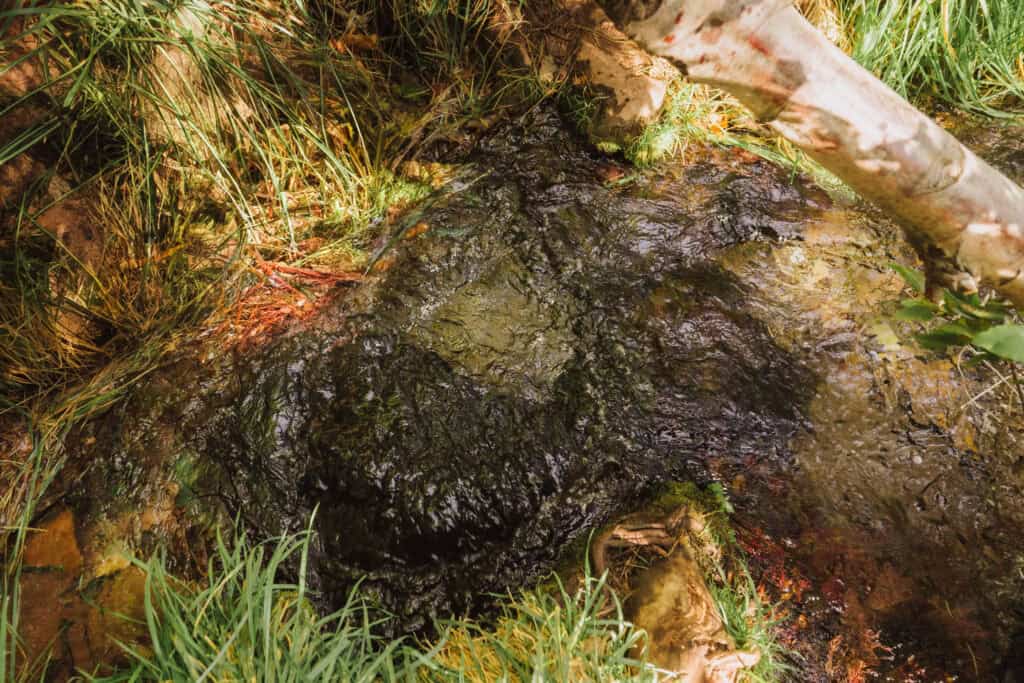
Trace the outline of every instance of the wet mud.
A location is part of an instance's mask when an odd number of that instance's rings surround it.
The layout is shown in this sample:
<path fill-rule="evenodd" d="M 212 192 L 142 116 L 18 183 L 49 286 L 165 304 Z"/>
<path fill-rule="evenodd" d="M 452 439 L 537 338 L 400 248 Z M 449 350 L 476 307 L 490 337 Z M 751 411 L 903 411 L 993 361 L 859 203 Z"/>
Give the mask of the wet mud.
<path fill-rule="evenodd" d="M 799 680 L 860 680 L 870 670 L 887 680 L 995 679 L 1010 670 L 1022 586 L 1020 408 L 1009 405 L 1005 385 L 980 397 L 992 377 L 921 353 L 885 314 L 902 289 L 888 263 L 913 264 L 913 253 L 885 218 L 862 206 L 836 204 L 822 191 L 765 162 L 727 151 L 695 151 L 687 165 L 633 174 L 586 150 L 556 118 L 542 111 L 480 144 L 452 186 L 419 217 L 418 228 L 390 248 L 371 283 L 339 295 L 333 307 L 267 346 L 236 357 L 212 353 L 182 360 L 150 377 L 123 406 L 71 435 L 64 501 L 74 508 L 86 535 L 144 553 L 170 538 L 184 571 L 202 546 L 202 528 L 236 516 L 257 538 L 305 528 L 314 512 L 318 541 L 311 568 L 325 605 L 337 604 L 356 581 L 397 616 L 396 630 L 418 631 L 435 617 L 484 609 L 489 593 L 537 580 L 553 568 L 566 547 L 642 501 L 667 480 L 721 481 L 735 502 L 737 527 L 758 579 L 788 615 L 785 637 L 800 654 Z M 165 517 L 142 525 L 140 508 Z"/>

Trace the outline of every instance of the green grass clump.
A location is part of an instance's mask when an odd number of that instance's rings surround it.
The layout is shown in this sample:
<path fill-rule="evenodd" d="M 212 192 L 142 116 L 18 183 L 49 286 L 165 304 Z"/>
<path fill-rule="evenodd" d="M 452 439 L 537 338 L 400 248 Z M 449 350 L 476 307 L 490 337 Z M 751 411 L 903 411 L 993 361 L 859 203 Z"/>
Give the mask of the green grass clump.
<path fill-rule="evenodd" d="M 696 142 L 716 143 L 727 145 L 734 143 L 728 131 L 737 125 L 743 125 L 751 119 L 737 102 L 717 91 L 706 86 L 691 83 L 680 78 L 671 85 L 664 105 L 657 120 L 645 127 L 641 134 L 629 143 L 624 152 L 625 157 L 638 166 L 648 166 L 665 158 L 682 153 L 689 144 Z"/>
<path fill-rule="evenodd" d="M 990 116 L 1002 117 L 1024 115 L 1024 13 L 1018 0 L 837 0 L 837 6 L 850 37 L 853 57 L 905 97 L 927 100 Z"/>
<path fill-rule="evenodd" d="M 0 290 L 0 385 L 14 396 L 63 390 L 113 358 L 124 357 L 141 345 L 165 343 L 174 329 L 194 328 L 212 312 L 224 307 L 253 278 L 252 257 L 291 261 L 299 256 L 298 242 L 312 236 L 327 238 L 318 259 L 357 247 L 360 234 L 391 202 L 397 182 L 378 157 L 396 131 L 384 122 L 372 90 L 374 73 L 331 45 L 328 23 L 337 17 L 311 13 L 306 3 L 239 0 L 212 5 L 201 1 L 86 0 L 35 7 L 16 41 L 35 46 L 19 63 L 47 65 L 45 84 L 5 105 L 8 112 L 41 101 L 56 126 L 38 125 L 5 146 L 0 159 L 29 148 L 52 159 L 50 170 L 68 181 L 66 195 L 90 200 L 70 208 L 97 232 L 100 242 L 92 259 L 75 252 L 40 222 L 55 200 L 44 194 L 45 182 L 28 189 L 7 226 L 11 239 L 0 241 L 0 269 L 6 276 Z M 379 138 L 367 140 L 360 131 L 372 126 Z M 5 20 L 27 12 L 10 11 Z"/>
<path fill-rule="evenodd" d="M 147 645 L 126 645 L 131 663 L 107 676 L 89 679 L 98 683 L 137 681 L 181 682 L 202 680 L 349 681 L 525 682 L 532 681 L 606 681 L 653 682 L 668 674 L 645 662 L 644 634 L 626 620 L 618 599 L 602 577 L 583 576 L 571 590 L 558 577 L 499 600 L 497 615 L 481 620 L 461 618 L 436 623 L 437 636 L 430 643 L 405 639 L 389 640 L 378 634 L 390 617 L 353 590 L 343 608 L 324 617 L 317 615 L 306 579 L 311 532 L 253 546 L 241 535 L 230 546 L 218 539 L 215 555 L 201 584 L 186 583 L 169 574 L 163 555 L 138 565 L 147 574 L 145 602 Z M 756 683 L 782 680 L 789 669 L 786 652 L 774 639 L 775 620 L 744 569 L 741 580 L 728 579 L 723 571 L 719 577 L 709 577 L 709 586 L 728 632 L 739 648 L 759 650 L 762 660 L 753 668 L 742 672 L 740 680 Z M 668 491 L 661 501 L 695 497 L 715 507 L 708 514 L 726 516 L 729 509 L 720 490 L 681 486 Z M 298 581 L 284 579 L 294 573 Z"/>
<path fill-rule="evenodd" d="M 561 585 L 555 594 L 539 588 L 505 600 L 493 629 L 465 619 L 439 624 L 440 635 L 434 645 L 381 638 L 376 631 L 389 617 L 353 592 L 341 610 L 320 618 L 311 604 L 306 575 L 310 533 L 280 539 L 276 544 L 251 545 L 241 536 L 230 548 L 221 541 L 201 588 L 184 583 L 169 575 L 163 557 L 140 565 L 147 575 L 145 611 L 150 644 L 128 647 L 133 663 L 109 676 L 89 679 L 98 683 L 149 681 L 192 683 L 196 681 L 420 681 L 655 680 L 653 670 L 629 656 L 642 637 L 624 619 L 616 601 L 611 616 L 601 616 L 611 601 L 602 581 L 590 579 L 571 595 Z M 298 582 L 283 581 L 285 564 L 298 565 Z"/>
<path fill-rule="evenodd" d="M 658 680 L 657 671 L 636 654 L 642 652 L 644 635 L 625 620 L 618 599 L 606 588 L 604 578 L 585 576 L 577 590 L 570 593 L 557 577 L 545 585 L 504 600 L 494 624 L 483 624 L 466 619 L 444 623 L 444 636 L 435 660 L 440 668 L 430 676 L 430 680 L 479 682 L 502 681 L 627 681 L 639 683 Z"/>
<path fill-rule="evenodd" d="M 793 668 L 789 662 L 795 655 L 778 642 L 775 630 L 779 619 L 773 615 L 771 606 L 762 600 L 752 579 L 745 570 L 730 582 L 709 582 L 709 589 L 718 609 L 726 631 L 740 650 L 755 650 L 760 653 L 760 660 L 752 667 L 741 672 L 740 681 L 747 683 L 773 683 L 787 679 Z"/>
<path fill-rule="evenodd" d="M 464 134 L 463 128 L 533 101 L 544 93 L 523 86 L 531 79 L 505 62 L 503 41 L 487 30 L 487 22 L 503 3 L 480 0 L 427 3 L 399 0 L 383 3 L 246 0 L 83 0 L 73 3 L 48 3 L 0 11 L 0 25 L 13 31 L 0 50 L 1 70 L 28 68 L 42 83 L 17 96 L 0 92 L 0 115 L 29 112 L 38 121 L 10 140 L 0 140 L 0 161 L 28 152 L 45 161 L 48 174 L 0 209 L 0 390 L 23 405 L 70 388 L 112 360 L 129 356 L 142 346 L 166 346 L 177 331 L 197 331 L 211 316 L 230 307 L 244 290 L 267 276 L 255 267 L 265 261 L 330 270 L 358 268 L 385 218 L 426 196 L 428 185 L 401 176 L 397 169 L 423 147 Z M 97 247 L 86 257 L 46 226 L 45 213 L 66 198 L 85 200 L 68 207 L 98 234 Z M 61 189 L 54 194 L 50 176 L 60 179 Z"/>
<path fill-rule="evenodd" d="M 305 582 L 310 534 L 282 538 L 276 545 L 252 545 L 240 537 L 230 548 L 220 539 L 203 587 L 196 588 L 171 577 L 162 557 L 140 565 L 147 575 L 145 608 L 149 642 L 147 646 L 128 649 L 134 664 L 111 675 L 90 680 L 112 683 L 124 681 L 152 681 L 190 683 L 198 681 L 347 681 L 358 682 L 411 680 L 423 657 L 400 640 L 388 641 L 373 632 L 386 617 L 353 594 L 341 609 L 325 617 L 318 616 L 309 600 L 310 594 Z M 282 579 L 283 565 L 292 560 L 299 561 L 299 580 L 295 584 Z"/>
<path fill-rule="evenodd" d="M 722 148 L 736 148 L 741 149 L 791 171 L 794 177 L 803 173 L 832 195 L 846 199 L 851 196 L 849 189 L 833 175 L 785 140 L 773 134 L 755 121 L 735 99 L 710 87 L 692 83 L 680 78 L 670 86 L 664 106 L 657 119 L 648 126 L 622 150 L 625 159 L 642 168 L 673 158 L 680 159 L 691 144 L 713 145 Z"/>

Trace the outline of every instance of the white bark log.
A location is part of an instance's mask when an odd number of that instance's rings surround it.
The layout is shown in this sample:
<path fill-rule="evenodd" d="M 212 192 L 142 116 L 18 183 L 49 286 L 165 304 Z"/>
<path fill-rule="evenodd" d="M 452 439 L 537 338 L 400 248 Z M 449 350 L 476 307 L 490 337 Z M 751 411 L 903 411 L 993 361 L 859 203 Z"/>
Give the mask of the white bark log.
<path fill-rule="evenodd" d="M 693 80 L 710 84 L 732 93 L 759 118 L 869 199 L 888 211 L 909 229 L 923 235 L 973 275 L 995 287 L 1018 306 L 1024 305 L 1024 190 L 983 161 L 833 45 L 792 7 L 792 0 L 605 0 L 606 10 L 625 32 L 653 53 L 669 58 Z"/>

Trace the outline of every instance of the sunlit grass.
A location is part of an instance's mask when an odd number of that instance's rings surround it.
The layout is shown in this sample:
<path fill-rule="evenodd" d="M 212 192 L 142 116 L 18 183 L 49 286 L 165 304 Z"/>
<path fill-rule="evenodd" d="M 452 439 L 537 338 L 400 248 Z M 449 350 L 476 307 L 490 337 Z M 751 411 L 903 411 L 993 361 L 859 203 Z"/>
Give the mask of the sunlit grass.
<path fill-rule="evenodd" d="M 557 577 L 546 586 L 521 592 L 502 601 L 499 614 L 493 623 L 458 620 L 445 623 L 441 645 L 435 659 L 438 666 L 429 679 L 485 683 L 491 681 L 629 681 L 642 682 L 658 680 L 658 673 L 637 654 L 643 650 L 645 636 L 625 620 L 618 599 L 606 588 L 604 579 L 585 576 L 578 590 L 570 593 Z"/>
<path fill-rule="evenodd" d="M 733 640 L 739 650 L 751 650 L 760 653 L 760 658 L 754 666 L 741 672 L 740 679 L 746 683 L 772 683 L 785 680 L 791 675 L 793 668 L 790 662 L 795 655 L 780 644 L 775 632 L 778 622 L 772 613 L 772 606 L 762 600 L 752 579 L 744 570 L 742 575 L 731 582 L 722 583 L 710 582 L 709 588 L 720 613 L 726 631 Z"/>
<path fill-rule="evenodd" d="M 997 117 L 1024 115 L 1024 13 L 1018 0 L 835 0 L 845 24 L 853 57 L 901 94 L 917 101 L 923 100 Z"/>
<path fill-rule="evenodd" d="M 353 58 L 330 47 L 328 37 L 302 3 L 279 5 L 251 0 L 209 6 L 196 0 L 180 3 L 88 1 L 40 7 L 37 21 L 29 26 L 39 44 L 24 60 L 48 64 L 52 77 L 43 90 L 53 100 L 53 112 L 72 125 L 39 131 L 33 141 L 15 140 L 3 156 L 11 156 L 34 141 L 59 154 L 52 170 L 78 182 L 69 195 L 89 199 L 76 208 L 101 236 L 100 256 L 88 262 L 39 225 L 48 205 L 26 197 L 15 220 L 13 245 L 1 258 L 10 276 L 0 294 L 0 337 L 5 366 L 1 380 L 8 390 L 52 392 L 72 383 L 94 367 L 137 346 L 164 340 L 172 329 L 193 325 L 224 303 L 245 279 L 248 259 L 264 250 L 282 259 L 298 255 L 298 242 L 317 231 L 326 254 L 338 241 L 349 247 L 381 212 L 390 188 L 373 145 L 362 138 L 360 123 L 386 133 L 368 105 L 363 122 L 354 119 L 351 101 L 372 102 L 369 73 L 353 67 Z"/>
<path fill-rule="evenodd" d="M 3 112 L 49 100 L 48 117 L 2 146 L 0 159 L 10 159 L 33 147 L 55 157 L 51 171 L 70 182 L 68 198 L 81 197 L 102 240 L 99 258 L 85 259 L 39 223 L 52 203 L 42 182 L 29 189 L 0 244 L 0 385 L 11 395 L 30 398 L 59 393 L 110 360 L 145 344 L 163 344 L 170 330 L 193 328 L 226 305 L 260 274 L 250 266 L 261 259 L 328 268 L 358 267 L 386 215 L 423 197 L 429 189 L 396 173 L 401 162 L 435 140 L 454 134 L 463 123 L 543 94 L 511 85 L 526 79 L 504 66 L 500 45 L 482 30 L 494 4 L 478 0 L 432 5 L 397 1 L 385 4 L 277 2 L 261 0 L 202 1 L 83 0 L 1 13 L 4 21 L 26 14 L 31 18 L 11 43 L 28 41 L 35 47 L 16 61 L 49 75 L 44 84 L 14 101 L 0 102 Z"/>
<path fill-rule="evenodd" d="M 697 142 L 731 144 L 730 132 L 737 127 L 752 125 L 752 119 L 739 104 L 724 94 L 706 86 L 690 83 L 680 78 L 671 85 L 664 105 L 657 120 L 644 128 L 642 132 L 624 151 L 625 157 L 638 166 L 647 166 L 664 159 L 682 154 L 690 144 Z"/>
<path fill-rule="evenodd" d="M 654 670 L 629 655 L 643 637 L 624 620 L 616 602 L 610 616 L 601 616 L 613 599 L 599 580 L 589 579 L 571 594 L 559 584 L 555 593 L 541 587 L 504 599 L 494 626 L 460 619 L 438 625 L 439 634 L 430 644 L 406 639 L 391 640 L 378 636 L 378 628 L 390 617 L 352 592 L 342 609 L 321 618 L 314 609 L 306 577 L 310 535 L 303 534 L 263 545 L 252 545 L 240 536 L 231 547 L 220 541 L 207 575 L 199 585 L 187 584 L 170 576 L 162 556 L 140 565 L 146 573 L 146 628 L 150 642 L 144 647 L 128 647 L 133 663 L 114 674 L 93 680 L 108 683 L 127 681 L 193 682 L 200 680 L 233 681 L 258 680 L 289 681 L 556 681 L 656 681 Z M 298 573 L 297 583 L 284 579 L 286 565 Z"/>
<path fill-rule="evenodd" d="M 220 540 L 202 586 L 186 584 L 169 575 L 162 557 L 141 565 L 146 574 L 146 626 L 149 638 L 147 646 L 129 650 L 134 663 L 118 673 L 94 681 L 170 681 L 188 683 L 202 680 L 231 681 L 263 680 L 272 681 L 388 681 L 407 680 L 421 656 L 399 640 L 386 641 L 373 631 L 387 617 L 360 600 L 354 592 L 340 610 L 321 619 L 311 604 L 305 573 L 309 547 L 308 533 L 267 545 L 250 545 L 241 537 L 230 547 Z M 283 577 L 285 562 L 298 560 L 299 582 L 290 584 Z"/>
<path fill-rule="evenodd" d="M 789 170 L 794 176 L 805 175 L 832 195 L 846 199 L 853 196 L 845 184 L 786 140 L 773 134 L 755 121 L 751 115 L 732 97 L 707 86 L 690 83 L 680 78 L 671 85 L 665 104 L 656 121 L 647 126 L 623 151 L 624 156 L 635 165 L 642 168 L 671 160 L 684 160 L 687 149 L 692 145 L 712 145 L 721 148 L 739 148 Z"/>
<path fill-rule="evenodd" d="M 380 633 L 390 616 L 361 596 L 357 585 L 339 611 L 321 617 L 313 605 L 315 594 L 307 582 L 308 555 L 312 534 L 308 532 L 254 545 L 241 533 L 229 544 L 218 538 L 206 575 L 196 582 L 184 582 L 169 573 L 165 555 L 137 565 L 146 573 L 145 624 L 147 643 L 127 645 L 131 663 L 96 681 L 111 683 L 127 681 L 265 680 L 288 681 L 464 681 L 472 683 L 550 681 L 608 681 L 651 682 L 671 679 L 671 675 L 646 661 L 646 635 L 630 623 L 606 578 L 580 573 L 570 586 L 556 575 L 534 587 L 497 597 L 496 613 L 478 618 L 455 618 L 435 623 L 435 635 L 428 640 L 383 638 Z M 682 484 L 669 489 L 658 504 L 673 505 L 683 499 L 706 510 L 706 537 L 695 542 L 710 543 L 726 553 L 710 559 L 708 584 L 726 629 L 738 648 L 758 651 L 761 660 L 755 667 L 741 671 L 739 680 L 757 683 L 784 680 L 791 670 L 787 661 L 792 655 L 777 643 L 771 605 L 763 600 L 737 556 L 728 520 L 730 507 L 720 488 Z"/>

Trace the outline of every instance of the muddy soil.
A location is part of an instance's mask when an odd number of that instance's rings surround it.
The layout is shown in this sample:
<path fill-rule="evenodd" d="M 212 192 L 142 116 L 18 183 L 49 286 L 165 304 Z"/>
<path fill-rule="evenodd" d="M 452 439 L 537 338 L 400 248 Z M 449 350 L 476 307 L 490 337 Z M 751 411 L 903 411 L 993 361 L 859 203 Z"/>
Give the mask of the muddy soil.
<path fill-rule="evenodd" d="M 785 638 L 805 657 L 796 665 L 799 680 L 858 680 L 869 668 L 890 680 L 933 680 L 946 675 L 992 680 L 1010 668 L 1022 586 L 1020 414 L 1004 385 L 972 401 L 994 378 L 920 353 L 885 313 L 902 289 L 887 264 L 914 258 L 893 227 L 869 209 L 835 204 L 824 192 L 742 152 L 695 151 L 686 165 L 635 174 L 589 152 L 549 113 L 539 112 L 487 140 L 462 164 L 459 179 L 384 256 L 372 283 L 342 294 L 319 318 L 253 353 L 184 359 L 154 375 L 121 407 L 71 436 L 64 500 L 77 514 L 85 575 L 127 548 L 143 553 L 169 538 L 183 569 L 200 553 L 203 524 L 236 516 L 259 538 L 305 528 L 314 510 L 319 540 L 311 568 L 326 605 L 337 604 L 356 580 L 397 616 L 396 629 L 419 631 L 435 617 L 485 608 L 486 593 L 528 583 L 550 571 L 566 546 L 623 511 L 638 508 L 653 489 L 669 480 L 721 481 L 735 501 L 739 530 L 759 580 L 788 613 Z"/>
<path fill-rule="evenodd" d="M 316 324 L 236 362 L 216 359 L 206 371 L 192 361 L 155 377 L 115 414 L 76 437 L 88 445 L 74 460 L 95 462 L 83 476 L 118 492 L 115 498 L 80 497 L 84 506 L 131 508 L 150 465 L 191 472 L 196 498 L 218 497 L 261 537 L 304 528 L 315 508 L 320 541 L 314 571 L 330 602 L 339 600 L 357 577 L 412 629 L 425 624 L 428 616 L 476 607 L 483 593 L 535 579 L 550 569 L 561 548 L 665 479 L 705 477 L 709 459 L 784 458 L 814 381 L 747 310 L 738 280 L 712 261 L 725 247 L 790 229 L 787 219 L 762 213 L 759 181 L 724 164 L 696 164 L 679 177 L 665 176 L 615 187 L 601 183 L 606 162 L 583 151 L 554 118 L 545 116 L 482 147 L 463 174 L 471 179 L 420 217 L 427 230 L 397 245 L 379 282 L 344 298 Z M 797 214 L 807 200 L 777 173 L 777 198 Z"/>

